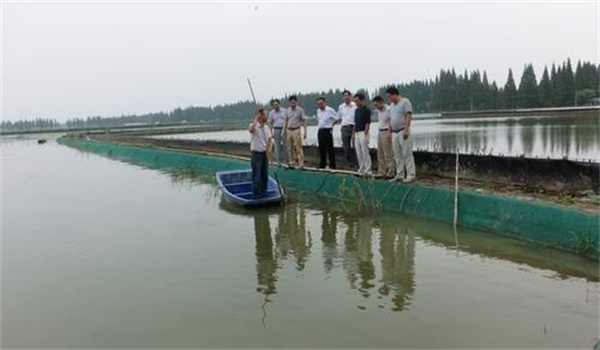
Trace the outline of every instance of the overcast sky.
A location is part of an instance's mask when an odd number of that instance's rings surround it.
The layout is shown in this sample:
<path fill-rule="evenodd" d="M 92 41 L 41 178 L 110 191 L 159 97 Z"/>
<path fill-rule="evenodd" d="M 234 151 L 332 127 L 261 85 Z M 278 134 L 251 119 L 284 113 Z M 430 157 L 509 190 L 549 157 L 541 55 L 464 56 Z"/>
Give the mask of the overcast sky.
<path fill-rule="evenodd" d="M 489 78 L 503 85 L 509 68 L 513 68 L 518 82 L 524 63 L 533 62 L 539 79 L 544 65 L 567 59 L 598 61 L 598 3 L 577 3 L 257 3 L 24 3 L 12 2 L 2 4 L 2 118 L 8 120 L 48 117 L 64 121 L 70 118 L 97 115 L 105 116 L 162 111 L 193 105 L 212 105 L 250 98 L 245 79 L 250 75 L 260 101 L 289 92 L 326 90 L 330 88 L 374 88 L 382 84 L 434 77 L 441 68 L 472 69 L 487 70 Z"/>

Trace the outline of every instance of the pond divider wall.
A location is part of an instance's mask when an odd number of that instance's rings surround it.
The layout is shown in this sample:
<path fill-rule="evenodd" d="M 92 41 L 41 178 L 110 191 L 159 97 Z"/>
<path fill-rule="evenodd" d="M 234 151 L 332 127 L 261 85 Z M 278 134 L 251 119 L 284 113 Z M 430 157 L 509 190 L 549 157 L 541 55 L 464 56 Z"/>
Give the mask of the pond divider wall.
<path fill-rule="evenodd" d="M 600 228 L 600 215 L 588 213 L 559 206 L 515 199 L 510 197 L 478 193 L 473 191 L 459 191 L 458 222 L 460 226 L 477 229 L 536 243 L 544 247 L 552 247 L 573 252 L 598 260 Z M 358 209 L 393 211 L 417 217 L 451 223 L 453 222 L 454 204 L 454 193 L 452 189 L 414 184 L 391 183 L 381 180 L 368 180 L 355 176 L 305 170 L 286 169 L 270 167 L 271 173 L 276 172 L 283 186 L 289 189 L 341 201 Z M 63 137 L 58 142 L 64 145 L 145 167 L 169 171 L 190 170 L 213 176 L 216 171 L 249 168 L 249 161 L 182 151 L 162 149 Z"/>

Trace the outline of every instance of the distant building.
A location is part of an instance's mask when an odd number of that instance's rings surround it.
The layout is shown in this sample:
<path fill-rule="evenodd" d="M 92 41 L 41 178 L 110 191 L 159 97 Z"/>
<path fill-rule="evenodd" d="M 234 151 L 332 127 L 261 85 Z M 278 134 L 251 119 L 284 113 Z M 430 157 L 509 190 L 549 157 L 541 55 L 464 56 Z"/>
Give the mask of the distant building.
<path fill-rule="evenodd" d="M 587 104 L 590 105 L 600 105 L 600 97 L 596 97 L 594 98 L 590 100 L 589 100 Z"/>
<path fill-rule="evenodd" d="M 140 122 L 132 122 L 130 123 L 124 123 L 123 125 L 127 127 L 141 126 L 145 126 L 149 124 L 146 123 Z"/>

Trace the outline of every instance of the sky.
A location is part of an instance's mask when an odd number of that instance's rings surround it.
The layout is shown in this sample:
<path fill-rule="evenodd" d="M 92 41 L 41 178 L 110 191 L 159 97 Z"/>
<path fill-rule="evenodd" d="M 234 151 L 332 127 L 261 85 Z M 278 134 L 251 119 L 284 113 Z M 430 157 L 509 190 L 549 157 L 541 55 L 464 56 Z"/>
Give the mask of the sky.
<path fill-rule="evenodd" d="M 533 63 L 539 80 L 544 66 L 562 62 L 567 59 L 599 62 L 599 11 L 597 2 L 429 2 L 425 3 L 355 2 L 216 2 L 56 2 L 3 2 L 1 14 L 2 102 L 2 120 L 54 118 L 60 121 L 97 115 L 105 117 L 171 110 L 178 107 L 213 105 L 251 99 L 245 80 L 251 78 L 258 99 L 264 102 L 291 92 L 306 92 L 342 88 L 353 90 L 363 87 L 373 89 L 384 84 L 432 78 L 443 68 L 454 68 L 458 71 L 479 69 L 487 71 L 489 78 L 503 85 L 509 68 L 513 69 L 517 83 L 525 63 Z"/>

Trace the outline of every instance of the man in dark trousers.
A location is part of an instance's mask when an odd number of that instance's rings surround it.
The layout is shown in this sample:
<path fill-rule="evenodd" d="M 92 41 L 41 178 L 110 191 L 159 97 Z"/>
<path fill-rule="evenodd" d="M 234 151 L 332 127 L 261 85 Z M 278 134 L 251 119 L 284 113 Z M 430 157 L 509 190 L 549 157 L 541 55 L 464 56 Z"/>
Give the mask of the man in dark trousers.
<path fill-rule="evenodd" d="M 253 121 L 248 128 L 251 135 L 251 139 L 250 143 L 251 151 L 252 188 L 255 198 L 259 199 L 264 197 L 266 193 L 268 184 L 268 154 L 270 153 L 272 145 L 272 139 L 270 129 L 266 124 L 268 118 L 265 110 L 261 108 L 256 113 Z"/>
<path fill-rule="evenodd" d="M 319 168 L 326 168 L 326 154 L 329 158 L 330 169 L 335 169 L 336 165 L 332 131 L 334 125 L 340 122 L 340 120 L 335 110 L 328 106 L 327 106 L 325 97 L 319 97 L 317 100 L 317 109 L 316 113 L 318 121 L 318 145 L 320 157 L 320 161 Z"/>
<path fill-rule="evenodd" d="M 350 91 L 344 90 L 342 94 L 343 100 L 344 101 L 338 108 L 338 114 L 341 120 L 341 133 L 342 145 L 345 155 L 346 166 L 353 170 L 356 166 L 356 154 L 353 145 L 354 121 L 356 106 L 352 99 L 352 95 Z"/>

